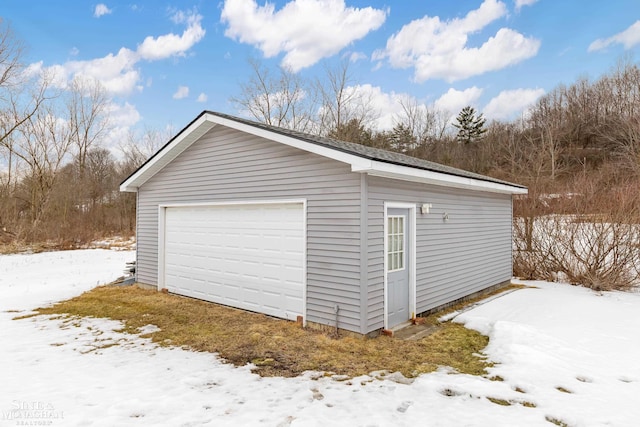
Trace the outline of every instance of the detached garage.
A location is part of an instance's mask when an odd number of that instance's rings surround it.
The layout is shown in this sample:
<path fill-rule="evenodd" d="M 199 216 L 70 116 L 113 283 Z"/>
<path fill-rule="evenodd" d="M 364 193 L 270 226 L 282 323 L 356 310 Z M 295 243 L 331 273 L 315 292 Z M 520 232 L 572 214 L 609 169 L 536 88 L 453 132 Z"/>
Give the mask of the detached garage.
<path fill-rule="evenodd" d="M 137 192 L 137 281 L 170 292 L 274 316 L 345 329 L 362 334 L 401 327 L 418 315 L 511 279 L 511 244 L 512 194 L 526 194 L 525 187 L 395 153 L 278 128 L 214 112 L 204 112 L 122 183 L 121 191 Z"/>

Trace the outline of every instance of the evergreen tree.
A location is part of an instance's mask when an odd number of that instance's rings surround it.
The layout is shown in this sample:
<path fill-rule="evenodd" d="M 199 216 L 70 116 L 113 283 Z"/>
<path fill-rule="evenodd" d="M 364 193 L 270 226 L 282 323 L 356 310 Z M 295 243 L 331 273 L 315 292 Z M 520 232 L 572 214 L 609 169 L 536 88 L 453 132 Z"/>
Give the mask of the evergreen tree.
<path fill-rule="evenodd" d="M 476 115 L 476 112 L 474 108 L 470 106 L 466 106 L 459 113 L 453 126 L 458 129 L 457 140 L 465 144 L 469 144 L 481 139 L 486 130 L 484 127 L 486 120 L 482 114 Z"/>
<path fill-rule="evenodd" d="M 370 146 L 373 136 L 372 131 L 364 126 L 358 119 L 352 119 L 347 122 L 339 125 L 335 128 L 330 130 L 328 134 L 329 137 L 335 139 Z"/>
<path fill-rule="evenodd" d="M 395 151 L 402 153 L 406 153 L 410 151 L 415 148 L 417 144 L 417 140 L 411 131 L 409 127 L 402 123 L 397 123 L 394 127 L 389 133 L 388 136 L 390 148 Z"/>

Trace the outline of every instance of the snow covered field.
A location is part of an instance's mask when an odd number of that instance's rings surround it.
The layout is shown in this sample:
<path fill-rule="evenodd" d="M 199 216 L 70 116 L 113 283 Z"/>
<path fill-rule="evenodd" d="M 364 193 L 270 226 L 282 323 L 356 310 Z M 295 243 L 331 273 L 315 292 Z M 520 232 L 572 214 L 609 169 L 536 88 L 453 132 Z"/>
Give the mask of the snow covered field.
<path fill-rule="evenodd" d="M 13 320 L 34 308 L 75 295 L 120 276 L 126 262 L 135 258 L 131 251 L 85 250 L 68 252 L 0 256 L 0 426 L 39 425 L 66 426 L 243 426 L 247 425 L 284 426 L 552 426 L 550 419 L 572 426 L 635 426 L 640 424 L 640 294 L 615 293 L 597 294 L 585 289 L 543 282 L 528 283 L 539 288 L 514 291 L 458 315 L 455 319 L 491 337 L 486 353 L 497 364 L 489 373 L 503 381 L 441 371 L 421 376 L 409 385 L 360 377 L 342 383 L 328 378 L 315 379 L 313 374 L 291 379 L 258 377 L 248 367 L 236 368 L 220 362 L 215 355 L 157 347 L 145 338 L 118 333 L 119 323 L 101 319 L 84 319 L 80 321 L 49 320 L 43 317 Z"/>

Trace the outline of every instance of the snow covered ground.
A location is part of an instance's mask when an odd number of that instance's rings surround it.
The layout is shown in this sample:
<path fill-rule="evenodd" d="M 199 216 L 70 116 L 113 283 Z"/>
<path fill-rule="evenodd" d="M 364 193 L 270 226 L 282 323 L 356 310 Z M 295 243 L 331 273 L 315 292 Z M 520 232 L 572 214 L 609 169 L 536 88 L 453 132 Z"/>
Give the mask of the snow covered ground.
<path fill-rule="evenodd" d="M 135 257 L 131 251 L 83 250 L 78 251 L 0 256 L 0 426 L 33 425 L 72 426 L 243 426 L 247 425 L 290 426 L 550 426 L 553 419 L 571 426 L 634 426 L 640 424 L 640 294 L 595 293 L 585 289 L 543 282 L 528 283 L 538 288 L 514 291 L 456 316 L 456 320 L 491 337 L 486 353 L 497 364 L 489 373 L 502 381 L 442 371 L 420 376 L 410 385 L 364 377 L 342 382 L 308 375 L 291 379 L 258 377 L 247 367 L 235 368 L 221 362 L 212 354 L 157 347 L 147 339 L 116 332 L 120 323 L 102 319 L 84 319 L 80 321 L 49 320 L 43 317 L 11 320 L 39 306 L 64 299 L 120 276 L 126 262 Z M 508 407 L 488 400 L 512 402 Z"/>

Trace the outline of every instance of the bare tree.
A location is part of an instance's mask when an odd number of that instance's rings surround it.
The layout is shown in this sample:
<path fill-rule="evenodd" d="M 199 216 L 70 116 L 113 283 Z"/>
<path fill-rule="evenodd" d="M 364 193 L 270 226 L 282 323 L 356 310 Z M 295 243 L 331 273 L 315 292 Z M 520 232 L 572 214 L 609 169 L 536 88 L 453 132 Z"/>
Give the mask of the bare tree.
<path fill-rule="evenodd" d="M 0 101 L 3 105 L 10 104 L 11 99 L 10 95 L 14 93 L 21 86 L 24 81 L 24 76 L 23 72 L 25 67 L 22 63 L 23 45 L 21 41 L 16 38 L 10 26 L 0 16 Z"/>
<path fill-rule="evenodd" d="M 88 194 L 91 206 L 94 207 L 102 203 L 110 203 L 114 197 L 113 191 L 117 191 L 117 178 L 115 169 L 116 165 L 115 158 L 108 149 L 102 148 L 93 148 L 87 151 L 85 169 L 85 181 L 84 186 L 88 187 Z"/>
<path fill-rule="evenodd" d="M 66 103 L 68 118 L 69 136 L 76 150 L 76 159 L 78 163 L 80 176 L 84 174 L 88 153 L 91 149 L 99 144 L 109 129 L 108 111 L 106 110 L 109 100 L 103 87 L 96 79 L 84 79 L 76 76 L 69 85 Z"/>
<path fill-rule="evenodd" d="M 258 121 L 270 125 L 306 132 L 313 131 L 314 123 L 315 97 L 312 88 L 303 81 L 301 77 L 286 67 L 279 67 L 275 75 L 257 60 L 251 59 L 249 63 L 252 69 L 253 73 L 249 81 L 241 85 L 241 92 L 239 96 L 231 98 L 231 102 L 240 110 L 248 113 Z"/>
<path fill-rule="evenodd" d="M 167 128 L 160 130 L 152 128 L 146 128 L 141 131 L 134 130 L 130 130 L 127 137 L 127 141 L 119 145 L 119 149 L 122 154 L 122 159 L 119 163 L 118 167 L 120 179 L 124 179 L 139 167 L 173 137 L 172 128 Z"/>
<path fill-rule="evenodd" d="M 325 67 L 324 77 L 311 83 L 289 69 L 280 67 L 274 72 L 255 60 L 249 60 L 253 73 L 248 82 L 241 85 L 241 92 L 239 96 L 231 98 L 231 102 L 242 112 L 249 113 L 256 121 L 272 125 L 314 134 L 329 135 L 335 138 L 347 140 L 352 137 L 360 140 L 363 133 L 356 130 L 361 129 L 366 132 L 370 132 L 370 125 L 377 116 L 377 112 L 371 107 L 370 95 L 358 85 L 349 70 L 349 62 L 343 62 L 336 68 Z"/>
<path fill-rule="evenodd" d="M 415 139 L 418 145 L 426 144 L 443 138 L 448 126 L 449 111 L 439 110 L 434 105 L 429 105 L 421 104 L 413 97 L 406 96 L 399 99 L 399 103 L 401 107 L 401 113 L 397 114 L 394 121 L 396 125 L 401 124 L 405 129 L 409 130 Z"/>
<path fill-rule="evenodd" d="M 18 203 L 15 197 L 18 188 L 24 177 L 20 172 L 25 169 L 22 164 L 23 147 L 18 142 L 21 138 L 18 131 L 29 123 L 43 104 L 53 96 L 49 92 L 50 77 L 45 73 L 38 73 L 25 66 L 22 61 L 23 45 L 21 41 L 16 38 L 9 24 L 0 17 L 0 169 L 5 169 L 0 175 L 0 226 L 14 227 L 19 210 Z"/>
<path fill-rule="evenodd" d="M 626 118 L 618 117 L 610 117 L 605 124 L 599 128 L 599 137 L 606 142 L 613 152 L 614 157 L 625 172 L 629 172 L 633 176 L 640 178 L 640 117 L 636 116 Z"/>
<path fill-rule="evenodd" d="M 349 62 L 343 61 L 338 67 L 334 68 L 325 67 L 325 75 L 324 80 L 317 79 L 316 85 L 321 101 L 319 112 L 319 133 L 325 135 L 331 133 L 336 139 L 347 139 L 348 135 L 341 131 L 354 126 L 368 128 L 377 117 L 377 112 L 373 109 L 370 95 L 361 89 L 349 69 Z"/>
<path fill-rule="evenodd" d="M 6 192 L 14 181 L 15 159 L 13 133 L 28 120 L 33 116 L 40 106 L 47 98 L 46 94 L 48 89 L 50 79 L 45 75 L 39 76 L 27 73 L 22 61 L 23 47 L 22 42 L 16 38 L 10 26 L 0 17 L 0 156 L 4 157 L 7 165 L 7 172 L 3 188 Z"/>
<path fill-rule="evenodd" d="M 15 140 L 14 154 L 20 158 L 25 165 L 25 177 L 22 182 L 26 192 L 22 196 L 28 204 L 30 213 L 32 231 L 37 228 L 45 213 L 51 192 L 57 178 L 57 174 L 68 156 L 71 140 L 69 133 L 69 127 L 58 117 L 54 106 L 50 103 L 41 105 L 35 114 L 30 117 L 18 131 L 18 136 Z"/>

